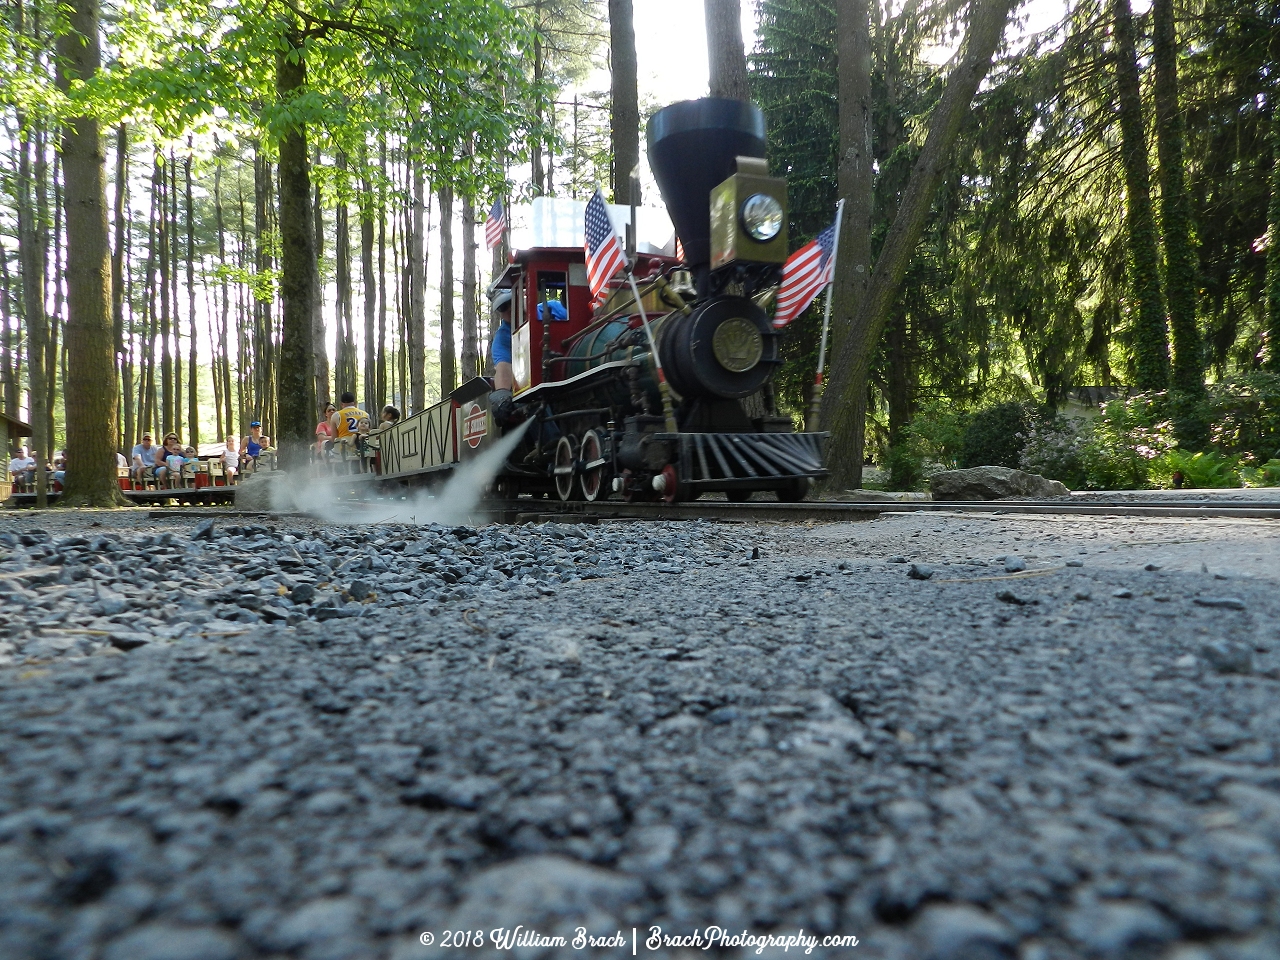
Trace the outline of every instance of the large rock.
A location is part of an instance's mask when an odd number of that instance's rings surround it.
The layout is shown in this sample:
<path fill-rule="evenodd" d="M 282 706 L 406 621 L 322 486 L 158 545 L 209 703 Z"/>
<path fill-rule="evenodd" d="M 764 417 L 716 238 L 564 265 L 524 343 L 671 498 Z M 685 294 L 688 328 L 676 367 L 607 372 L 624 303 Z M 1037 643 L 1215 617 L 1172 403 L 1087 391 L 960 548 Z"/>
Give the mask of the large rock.
<path fill-rule="evenodd" d="M 930 491 L 934 501 L 978 501 L 1020 497 L 1041 499 L 1070 496 L 1070 490 L 1060 482 L 1011 468 L 996 466 L 982 466 L 973 468 L 939 472 L 930 479 Z"/>
<path fill-rule="evenodd" d="M 290 484 L 290 476 L 283 471 L 260 471 L 244 476 L 236 488 L 235 501 L 236 509 L 259 511 L 276 511 L 287 512 L 297 509 L 295 502 L 294 489 Z"/>

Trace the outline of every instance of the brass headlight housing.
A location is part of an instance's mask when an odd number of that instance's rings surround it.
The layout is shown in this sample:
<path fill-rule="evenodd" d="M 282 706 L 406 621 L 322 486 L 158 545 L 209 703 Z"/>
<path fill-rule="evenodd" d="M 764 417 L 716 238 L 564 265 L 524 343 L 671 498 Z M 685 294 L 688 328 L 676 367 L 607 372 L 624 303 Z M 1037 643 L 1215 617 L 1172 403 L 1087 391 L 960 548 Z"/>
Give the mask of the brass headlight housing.
<path fill-rule="evenodd" d="M 755 193 L 748 197 L 742 205 L 740 216 L 743 227 L 749 236 L 760 242 L 767 242 L 773 240 L 782 228 L 784 216 L 782 205 L 773 197 L 763 193 Z"/>

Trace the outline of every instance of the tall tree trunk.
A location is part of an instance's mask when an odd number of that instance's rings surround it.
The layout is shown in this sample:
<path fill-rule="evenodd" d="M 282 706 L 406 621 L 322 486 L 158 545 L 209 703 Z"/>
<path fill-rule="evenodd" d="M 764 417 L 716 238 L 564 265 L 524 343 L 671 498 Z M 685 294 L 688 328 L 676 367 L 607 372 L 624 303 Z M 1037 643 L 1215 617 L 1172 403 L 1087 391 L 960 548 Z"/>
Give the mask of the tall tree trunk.
<path fill-rule="evenodd" d="M 167 433 L 173 430 L 175 417 L 173 379 L 173 362 L 170 339 L 172 331 L 170 299 L 170 241 L 167 192 L 167 180 L 162 152 L 156 151 L 156 177 L 159 193 L 159 214 L 157 222 L 157 257 L 159 269 L 161 360 L 161 388 L 162 398 L 161 431 Z"/>
<path fill-rule="evenodd" d="M 1270 242 L 1267 253 L 1266 268 L 1267 312 L 1267 368 L 1280 373 L 1280 106 L 1277 102 L 1277 96 L 1280 92 L 1280 79 L 1273 84 L 1271 126 L 1272 165 L 1270 183 L 1270 198 L 1268 210 L 1268 222 Z"/>
<path fill-rule="evenodd" d="M 339 345 L 335 386 L 335 393 L 348 390 L 357 394 L 357 384 L 353 324 L 353 301 L 349 220 L 349 206 L 344 193 L 345 183 L 340 185 L 335 212 L 335 274 L 337 301 L 337 322 L 336 340 Z M 338 153 L 337 164 L 340 180 L 344 181 L 347 167 L 344 154 Z"/>
<path fill-rule="evenodd" d="M 65 198 L 62 187 L 64 172 L 61 152 L 54 154 L 52 185 L 54 201 L 52 234 L 53 258 L 52 284 L 53 292 L 53 308 L 49 318 L 49 339 L 45 365 L 47 381 L 47 435 L 51 454 L 56 446 L 56 411 L 59 381 L 65 383 L 65 364 L 60 348 L 60 342 L 65 348 L 65 341 L 62 337 L 62 328 L 64 324 L 64 294 L 66 278 L 64 264 L 64 222 Z"/>
<path fill-rule="evenodd" d="M 18 417 L 18 380 L 14 362 L 15 352 L 12 332 L 13 312 L 11 308 L 12 285 L 11 274 L 8 263 L 8 251 L 0 241 L 0 321 L 3 325 L 0 337 L 0 365 L 3 378 L 3 399 L 5 412 Z M 4 451 L 4 455 L 9 455 L 9 451 Z"/>
<path fill-rule="evenodd" d="M 361 267 L 363 294 L 363 328 L 364 350 L 362 374 L 363 378 L 365 409 L 372 415 L 383 402 L 383 394 L 378 391 L 378 381 L 375 365 L 377 361 L 377 350 L 375 324 L 377 305 L 377 279 L 374 273 L 374 245 L 375 235 L 374 212 L 374 199 L 369 181 L 365 178 L 362 182 L 360 202 L 361 254 Z M 367 169 L 367 158 L 363 166 Z"/>
<path fill-rule="evenodd" d="M 315 263 L 314 231 L 307 215 L 311 192 L 305 127 L 296 124 L 282 133 L 279 143 L 279 227 L 281 239 L 281 277 L 282 329 L 277 376 L 277 394 L 279 407 L 278 442 L 283 466 L 302 470 L 307 465 L 314 427 L 312 419 L 316 408 L 314 357 L 312 338 L 312 297 Z M 276 76 L 278 98 L 286 103 L 305 92 L 306 70 L 301 34 L 291 29 L 287 35 L 287 48 L 277 53 Z"/>
<path fill-rule="evenodd" d="M 174 431 L 181 437 L 184 431 L 184 386 L 183 354 L 181 341 L 182 329 L 179 289 L 180 283 L 179 198 L 176 155 L 171 148 L 168 162 L 169 190 L 170 253 L 171 257 L 170 272 L 174 357 Z"/>
<path fill-rule="evenodd" d="M 238 427 L 237 431 L 233 426 L 233 431 L 243 435 L 247 430 L 250 401 L 248 394 L 250 384 L 246 376 L 246 341 L 253 314 L 248 303 L 249 287 L 241 283 L 238 287 L 237 305 L 236 372 L 236 418 L 234 422 Z M 239 266 L 242 271 L 247 271 L 250 259 L 247 222 L 243 190 L 241 185 L 238 189 Z"/>
<path fill-rule="evenodd" d="M 109 506 L 124 501 L 116 484 L 115 435 L 117 388 L 113 350 L 108 216 L 105 187 L 105 162 L 97 120 L 79 117 L 64 125 L 61 150 L 66 182 L 68 265 L 68 313 L 67 332 L 69 376 L 65 385 L 68 465 L 64 504 L 86 506 Z M 73 81 L 89 81 L 100 67 L 98 0 L 71 0 L 68 31 L 58 38 L 57 86 L 66 93 Z"/>
<path fill-rule="evenodd" d="M 1150 193 L 1150 176 L 1142 109 L 1134 27 L 1129 0 L 1111 0 L 1114 29 L 1113 54 L 1119 106 L 1118 115 L 1121 132 L 1121 152 L 1126 184 L 1126 223 L 1128 238 L 1128 270 L 1132 309 L 1134 363 L 1136 385 L 1143 390 L 1162 390 L 1169 384 L 1168 330 L 1159 272 L 1156 229 Z"/>
<path fill-rule="evenodd" d="M 405 348 L 408 354 L 410 410 L 415 413 L 425 408 L 425 236 L 424 223 L 426 186 L 424 173 L 420 160 L 414 158 L 412 162 L 412 213 L 408 236 L 408 254 L 409 311 L 407 318 Z"/>
<path fill-rule="evenodd" d="M 198 449 L 200 441 L 198 395 L 198 366 L 196 300 L 194 269 L 195 232 L 191 157 L 189 152 L 184 161 L 186 242 L 186 283 L 188 299 L 189 342 L 188 406 L 189 444 Z"/>
<path fill-rule="evenodd" d="M 230 308 L 227 276 L 225 270 L 219 274 L 219 309 L 220 313 L 219 334 L 212 347 L 219 360 L 220 398 L 222 403 L 217 416 L 219 424 L 217 441 L 224 441 L 226 436 L 234 432 L 230 383 L 229 331 Z M 219 157 L 215 169 L 214 194 L 215 220 L 217 236 L 218 266 L 224 268 L 228 266 L 226 261 L 225 220 L 222 198 L 222 161 Z"/>
<path fill-rule="evenodd" d="M 135 438 L 140 440 L 142 433 L 158 433 L 158 420 L 155 377 L 157 321 L 155 288 L 159 194 L 156 177 L 159 168 L 153 165 L 153 173 L 149 201 L 147 247 L 143 278 L 143 331 L 142 335 L 139 378 L 138 423 Z"/>
<path fill-rule="evenodd" d="M 478 320 L 477 309 L 477 274 L 475 224 L 476 208 L 472 197 L 464 193 L 462 215 L 463 239 L 462 324 L 461 381 L 465 382 L 479 374 L 480 364 Z"/>
<path fill-rule="evenodd" d="M 396 266 L 394 270 L 395 285 L 394 294 L 395 314 L 391 333 L 390 378 L 392 391 L 406 412 L 412 412 L 409 407 L 405 345 L 407 341 L 406 319 L 409 313 L 411 263 L 408 257 L 408 235 L 411 230 L 412 208 L 412 199 L 407 160 L 406 158 L 403 192 L 398 181 L 395 193 L 405 198 L 406 203 L 396 205 L 402 215 L 393 217 L 391 228 L 391 263 Z"/>
<path fill-rule="evenodd" d="M 115 352 L 122 375 L 121 391 L 122 411 L 118 423 L 117 444 L 120 449 L 130 449 L 129 430 L 133 419 L 132 398 L 132 372 L 126 351 L 124 321 L 124 271 L 127 255 L 126 215 L 128 134 L 127 124 L 121 123 L 116 130 L 115 155 L 115 184 L 113 209 L 114 239 L 111 266 L 112 316 Z"/>
<path fill-rule="evenodd" d="M 311 337 L 315 371 L 317 404 L 328 403 L 333 398 L 330 392 L 330 368 L 327 350 L 327 332 L 324 311 L 324 285 L 321 273 L 325 239 L 322 190 L 318 182 L 314 187 L 313 213 L 315 237 L 315 251 L 313 265 L 313 289 Z M 318 147 L 314 154 L 314 163 L 318 166 L 320 162 L 320 153 Z M 341 331 L 339 324 L 338 338 L 340 346 Z"/>
<path fill-rule="evenodd" d="M 543 158 L 544 147 L 543 140 L 544 105 L 541 87 L 544 79 L 544 51 L 541 32 L 543 28 L 542 14 L 544 0 L 534 0 L 534 12 L 533 67 L 535 130 L 531 140 L 531 165 L 534 195 L 544 195 L 548 194 L 546 174 Z"/>
<path fill-rule="evenodd" d="M 888 355 L 888 368 L 886 372 L 886 395 L 888 411 L 888 444 L 893 447 L 900 439 L 902 430 L 911 419 L 912 397 L 909 350 L 909 317 L 904 310 L 887 325 L 886 336 Z"/>
<path fill-rule="evenodd" d="M 265 383 L 267 369 L 265 340 L 273 326 L 271 300 L 259 300 L 255 295 L 252 299 L 252 327 L 247 333 L 247 356 L 254 358 L 246 377 L 246 411 L 248 421 L 264 419 Z M 255 150 L 255 199 L 254 222 L 255 246 L 255 269 L 261 279 L 273 270 L 273 262 L 269 242 L 272 177 L 270 163 L 260 150 Z M 305 218 L 290 226 L 295 230 L 308 225 Z M 305 367 L 310 372 L 312 360 L 308 359 Z M 310 351 L 310 333 L 305 340 Z M 308 250 L 314 250 L 309 243 Z"/>
<path fill-rule="evenodd" d="M 709 87 L 711 96 L 745 101 L 750 99 L 742 34 L 740 0 L 704 0 L 704 11 L 708 48 L 709 72 Z"/>
<path fill-rule="evenodd" d="M 457 386 L 456 377 L 455 329 L 456 325 L 455 302 L 455 288 L 453 268 L 453 192 L 451 186 L 444 186 L 439 190 L 440 214 L 440 293 L 441 297 L 440 318 L 441 329 L 440 352 L 441 396 L 445 397 Z"/>
<path fill-rule="evenodd" d="M 942 96 L 934 109 L 925 143 L 916 161 L 865 292 L 833 357 L 831 382 L 823 401 L 823 418 L 832 431 L 830 466 L 834 484 L 845 487 L 860 487 L 863 457 L 863 439 L 868 367 L 913 252 L 918 241 L 959 129 L 979 84 L 988 71 L 1008 19 L 1010 0 L 977 0 L 972 8 L 962 58 L 948 78 Z"/>
<path fill-rule="evenodd" d="M 132 268 L 132 244 L 133 228 L 131 203 L 125 203 L 124 265 L 123 278 L 125 290 L 124 295 L 125 321 L 125 354 L 123 360 L 123 375 L 129 387 L 127 396 L 128 414 L 125 419 L 125 434 L 122 441 L 122 450 L 128 451 L 138 438 L 134 431 L 137 415 L 137 401 L 138 383 L 136 378 L 139 360 L 139 352 L 135 303 L 134 272 Z"/>
<path fill-rule="evenodd" d="M 609 0 L 611 87 L 611 138 L 613 158 L 611 173 L 614 204 L 639 203 L 640 197 L 631 197 L 631 172 L 639 164 L 639 115 L 637 65 L 634 24 L 633 0 Z M 576 170 L 572 186 L 577 186 Z"/>
<path fill-rule="evenodd" d="M 386 271 L 386 171 L 387 171 L 385 142 L 381 142 L 379 152 L 380 171 L 382 175 L 379 182 L 378 211 L 378 319 L 377 342 L 377 386 L 376 393 L 380 400 L 389 402 L 391 398 L 388 389 L 388 382 L 385 346 L 386 342 L 387 300 Z"/>
<path fill-rule="evenodd" d="M 840 0 L 837 7 L 839 158 L 837 191 L 845 203 L 834 275 L 832 326 L 829 357 L 835 357 L 851 334 L 851 325 L 865 299 L 871 268 L 871 224 L 874 202 L 871 81 L 872 67 L 869 0 Z M 851 486 L 860 486 L 867 397 L 865 384 L 851 400 L 847 418 L 849 436 L 845 442 L 860 452 L 848 478 Z"/>
<path fill-rule="evenodd" d="M 31 439 L 32 453 L 37 465 L 37 506 L 47 506 L 45 465 L 49 450 L 46 362 L 48 333 L 45 298 L 47 279 L 47 241 L 46 212 L 47 166 L 43 133 L 27 126 L 26 118 L 19 114 L 19 124 L 23 131 L 19 157 L 19 190 L 18 219 L 20 268 L 23 280 L 23 312 L 27 333 L 28 355 L 29 414 L 33 433 Z"/>
<path fill-rule="evenodd" d="M 1192 243 L 1191 212 L 1185 185 L 1183 156 L 1184 122 L 1179 102 L 1177 66 L 1178 49 L 1173 0 L 1153 0 L 1154 30 L 1155 97 L 1161 188 L 1161 220 L 1165 257 L 1165 277 L 1173 350 L 1172 387 L 1195 395 L 1204 391 L 1203 349 L 1196 318 L 1198 267 Z"/>

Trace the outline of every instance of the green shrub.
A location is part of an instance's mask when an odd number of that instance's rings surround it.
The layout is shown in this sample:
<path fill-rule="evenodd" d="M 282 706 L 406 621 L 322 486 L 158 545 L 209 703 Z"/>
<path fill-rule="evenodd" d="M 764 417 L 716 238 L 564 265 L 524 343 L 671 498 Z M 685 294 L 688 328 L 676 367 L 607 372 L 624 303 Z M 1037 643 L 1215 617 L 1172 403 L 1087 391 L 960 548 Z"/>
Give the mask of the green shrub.
<path fill-rule="evenodd" d="M 1258 467 L 1242 466 L 1240 471 L 1242 479 L 1247 486 L 1256 487 L 1265 487 L 1280 486 L 1280 459 L 1273 459 Z"/>
<path fill-rule="evenodd" d="M 890 446 L 884 459 L 884 465 L 888 471 L 887 489 L 895 491 L 906 491 L 915 490 L 922 486 L 924 466 L 923 459 L 908 441 Z"/>
<path fill-rule="evenodd" d="M 1033 418 L 1028 406 L 1017 402 L 1005 402 L 979 411 L 970 417 L 964 432 L 958 459 L 961 468 L 989 465 L 1017 468 Z"/>
<path fill-rule="evenodd" d="M 1073 490 L 1089 486 L 1088 474 L 1085 465 L 1085 445 L 1090 435 L 1089 426 L 1071 418 L 1054 417 L 1032 423 L 1027 432 L 1019 463 L 1022 470 L 1061 482 Z"/>
<path fill-rule="evenodd" d="M 910 422 L 903 432 L 923 461 L 936 464 L 943 469 L 954 469 L 958 463 L 970 416 L 950 400 L 934 399 L 921 404 Z"/>
<path fill-rule="evenodd" d="M 1263 464 L 1280 457 L 1280 374 L 1268 372 L 1252 372 L 1222 383 L 1210 385 L 1207 390 L 1208 421 L 1209 425 L 1208 440 L 1211 447 L 1225 454 L 1239 456 L 1253 464 Z"/>
<path fill-rule="evenodd" d="M 1080 451 L 1088 488 L 1104 490 L 1142 489 L 1152 485 L 1152 462 L 1175 446 L 1171 422 L 1160 418 L 1163 406 L 1154 395 L 1147 394 L 1110 402 L 1090 425 Z"/>
<path fill-rule="evenodd" d="M 1190 489 L 1237 488 L 1241 486 L 1241 465 L 1238 457 L 1229 457 L 1214 451 L 1191 452 L 1179 449 L 1171 449 L 1152 462 L 1151 477 L 1163 487 L 1174 487 L 1173 475 L 1179 472 L 1182 476 L 1182 487 Z"/>
<path fill-rule="evenodd" d="M 965 432 L 967 415 L 952 403 L 941 400 L 930 400 L 921 404 L 912 419 L 901 431 L 897 442 L 890 447 L 884 457 L 884 465 L 889 471 L 889 490 L 920 490 L 928 476 L 937 469 L 955 469 Z"/>

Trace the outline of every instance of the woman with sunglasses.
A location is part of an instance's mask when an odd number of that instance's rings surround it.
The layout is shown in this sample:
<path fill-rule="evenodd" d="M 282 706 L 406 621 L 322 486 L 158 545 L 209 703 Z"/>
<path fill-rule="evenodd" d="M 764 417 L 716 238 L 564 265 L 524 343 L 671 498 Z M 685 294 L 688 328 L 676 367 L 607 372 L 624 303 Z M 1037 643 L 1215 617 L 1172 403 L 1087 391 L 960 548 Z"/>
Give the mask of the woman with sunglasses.
<path fill-rule="evenodd" d="M 164 437 L 163 444 L 156 452 L 156 468 L 155 475 L 158 483 L 163 481 L 171 474 L 175 475 L 180 478 L 184 456 L 183 449 L 176 434 L 170 433 Z"/>
<path fill-rule="evenodd" d="M 323 415 L 316 427 L 315 432 L 316 439 L 314 459 L 320 461 L 327 459 L 327 453 L 335 436 L 335 431 L 330 421 L 337 409 L 332 402 L 325 404 Z"/>

